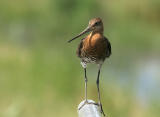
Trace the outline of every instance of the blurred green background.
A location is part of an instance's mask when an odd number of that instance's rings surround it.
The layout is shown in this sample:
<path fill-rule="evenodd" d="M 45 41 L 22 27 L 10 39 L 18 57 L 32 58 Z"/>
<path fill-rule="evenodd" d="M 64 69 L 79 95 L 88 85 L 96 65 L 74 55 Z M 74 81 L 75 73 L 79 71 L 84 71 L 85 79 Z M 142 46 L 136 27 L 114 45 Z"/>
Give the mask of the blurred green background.
<path fill-rule="evenodd" d="M 70 44 L 67 43 L 67 41 L 83 30 L 88 25 L 88 21 L 95 17 L 100 17 L 103 19 L 105 30 L 104 34 L 108 37 L 112 45 L 112 56 L 105 63 L 102 68 L 100 83 L 102 95 L 102 101 L 105 113 L 110 117 L 160 117 L 160 29 L 160 0 L 119 0 L 47 0 L 1 0 L 0 3 L 0 117 L 77 117 L 77 106 L 84 98 L 84 85 L 83 70 L 80 64 L 80 61 L 75 54 L 80 38 Z M 89 65 L 88 70 L 89 88 L 88 86 L 89 99 L 97 100 L 96 78 L 97 74 L 97 67 L 94 65 Z"/>

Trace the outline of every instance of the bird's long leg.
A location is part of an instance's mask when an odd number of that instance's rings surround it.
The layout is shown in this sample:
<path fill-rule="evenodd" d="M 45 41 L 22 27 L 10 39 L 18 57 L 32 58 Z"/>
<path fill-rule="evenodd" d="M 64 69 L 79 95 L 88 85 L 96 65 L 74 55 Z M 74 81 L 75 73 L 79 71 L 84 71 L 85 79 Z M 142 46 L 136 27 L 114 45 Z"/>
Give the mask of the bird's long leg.
<path fill-rule="evenodd" d="M 99 83 L 99 79 L 101 67 L 101 65 L 100 65 L 98 70 L 98 74 L 96 84 L 97 82 L 98 95 L 98 99 L 99 103 L 98 101 L 101 111 L 101 112 L 105 117 L 105 114 L 102 107 L 101 99 L 100 94 Z"/>
<path fill-rule="evenodd" d="M 87 95 L 87 83 L 88 81 L 86 73 L 86 68 L 84 68 L 85 78 L 84 76 L 85 82 L 85 100 L 83 104 L 79 107 L 79 111 L 85 104 L 90 104 L 99 105 L 96 103 L 92 102 L 88 102 Z"/>
<path fill-rule="evenodd" d="M 85 100 L 83 104 L 79 109 L 80 110 L 84 105 L 88 103 L 87 96 L 87 83 L 88 81 L 86 72 L 86 68 L 84 68 L 84 74 L 85 86 Z"/>
<path fill-rule="evenodd" d="M 85 80 L 85 100 L 87 103 L 87 83 L 88 81 L 86 73 L 86 68 L 84 68 L 85 78 L 84 76 Z"/>

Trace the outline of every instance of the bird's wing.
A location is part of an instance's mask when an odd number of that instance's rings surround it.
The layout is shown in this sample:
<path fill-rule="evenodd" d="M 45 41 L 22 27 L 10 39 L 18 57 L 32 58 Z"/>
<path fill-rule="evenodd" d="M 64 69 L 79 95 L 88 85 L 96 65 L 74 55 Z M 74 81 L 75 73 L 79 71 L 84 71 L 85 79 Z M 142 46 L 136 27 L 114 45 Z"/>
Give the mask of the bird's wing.
<path fill-rule="evenodd" d="M 106 53 L 106 57 L 108 57 L 112 54 L 111 45 L 108 39 L 105 37 L 105 38 L 106 43 L 107 47 L 106 51 L 107 49 Z"/>
<path fill-rule="evenodd" d="M 86 38 L 81 39 L 81 40 L 79 44 L 76 52 L 78 57 L 82 58 L 81 57 L 81 50 L 83 46 L 83 40 Z"/>

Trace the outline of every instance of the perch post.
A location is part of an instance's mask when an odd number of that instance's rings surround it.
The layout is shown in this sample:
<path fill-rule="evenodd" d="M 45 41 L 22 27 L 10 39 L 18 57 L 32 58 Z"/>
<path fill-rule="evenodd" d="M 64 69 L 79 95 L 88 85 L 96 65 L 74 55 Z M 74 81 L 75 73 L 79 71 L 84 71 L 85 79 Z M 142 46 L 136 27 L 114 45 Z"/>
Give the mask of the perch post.
<path fill-rule="evenodd" d="M 100 107 L 98 105 L 92 104 L 85 104 L 79 111 L 79 109 L 84 103 L 84 101 L 83 101 L 79 104 L 78 109 L 78 113 L 79 117 L 103 117 L 101 116 Z M 92 100 L 88 100 L 89 103 L 96 103 Z"/>

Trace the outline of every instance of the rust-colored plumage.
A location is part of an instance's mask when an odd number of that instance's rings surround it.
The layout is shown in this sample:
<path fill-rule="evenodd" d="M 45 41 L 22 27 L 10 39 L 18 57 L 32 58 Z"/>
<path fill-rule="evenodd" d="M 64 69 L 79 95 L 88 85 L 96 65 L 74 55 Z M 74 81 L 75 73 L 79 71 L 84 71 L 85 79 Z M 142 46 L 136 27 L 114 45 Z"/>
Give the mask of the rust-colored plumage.
<path fill-rule="evenodd" d="M 103 62 L 106 58 L 107 57 L 109 57 L 111 53 L 111 47 L 110 43 L 107 38 L 100 34 L 96 32 L 97 33 L 91 34 L 82 40 L 79 45 L 77 51 L 77 56 L 81 58 L 82 62 L 87 63 L 95 63 L 99 64 L 99 62 Z"/>
<path fill-rule="evenodd" d="M 95 18 L 91 20 L 90 20 L 87 28 L 77 36 L 67 42 L 70 42 L 75 39 L 79 37 L 88 32 L 90 32 L 90 34 L 81 40 L 81 41 L 78 47 L 77 52 L 77 56 L 81 59 L 81 63 L 84 69 L 85 73 L 85 101 L 84 106 L 87 102 L 88 104 L 87 97 L 87 83 L 86 68 L 88 63 L 93 63 L 98 64 L 99 68 L 98 72 L 97 81 L 98 97 L 99 101 L 98 105 L 100 106 L 101 111 L 105 117 L 105 115 L 103 111 L 101 102 L 100 98 L 99 81 L 100 70 L 103 63 L 105 59 L 111 55 L 111 45 L 109 41 L 103 34 L 103 23 L 101 19 L 99 18 Z M 83 107 L 82 105 L 81 109 Z"/>

